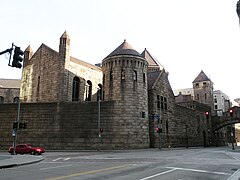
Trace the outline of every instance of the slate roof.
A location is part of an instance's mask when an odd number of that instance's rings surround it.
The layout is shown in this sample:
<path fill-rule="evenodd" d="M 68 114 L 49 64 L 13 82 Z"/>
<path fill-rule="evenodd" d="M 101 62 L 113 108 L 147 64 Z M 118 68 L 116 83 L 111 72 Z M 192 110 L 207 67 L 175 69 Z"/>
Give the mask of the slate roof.
<path fill-rule="evenodd" d="M 152 71 L 154 72 L 149 72 L 147 75 L 148 85 L 148 89 L 151 89 L 155 83 L 159 76 L 161 71 Z"/>
<path fill-rule="evenodd" d="M 159 66 L 160 70 L 164 69 L 164 67 L 159 63 L 157 59 L 148 52 L 146 48 L 145 49 L 142 53 L 141 52 L 142 57 L 146 59 L 148 63 L 150 68 L 158 68 Z"/>
<path fill-rule="evenodd" d="M 113 51 L 105 58 L 104 59 L 106 59 L 106 58 L 120 55 L 126 55 L 137 56 L 142 58 L 141 54 L 136 51 L 133 47 L 126 42 L 126 40 L 124 40 L 124 42 Z"/>
<path fill-rule="evenodd" d="M 192 83 L 199 82 L 207 81 L 211 81 L 203 71 L 202 70 Z"/>
<path fill-rule="evenodd" d="M 20 88 L 20 86 L 21 80 L 19 79 L 0 79 L 0 88 Z"/>

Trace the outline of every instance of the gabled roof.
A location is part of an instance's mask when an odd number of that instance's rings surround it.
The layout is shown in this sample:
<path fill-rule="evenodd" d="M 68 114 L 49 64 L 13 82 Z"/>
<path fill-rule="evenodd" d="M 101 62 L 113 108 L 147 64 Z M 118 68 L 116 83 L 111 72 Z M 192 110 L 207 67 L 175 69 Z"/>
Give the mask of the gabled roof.
<path fill-rule="evenodd" d="M 199 74 L 192 83 L 199 82 L 207 81 L 211 81 L 203 71 L 201 69 L 201 72 Z"/>
<path fill-rule="evenodd" d="M 147 75 L 148 85 L 148 89 L 152 89 L 158 79 L 160 75 L 161 71 L 152 71 L 154 72 L 149 72 Z"/>
<path fill-rule="evenodd" d="M 19 79 L 0 79 L 0 88 L 20 88 L 20 86 L 21 80 Z"/>
<path fill-rule="evenodd" d="M 126 40 L 124 40 L 124 42 L 113 51 L 105 58 L 107 58 L 120 55 L 126 55 L 137 56 L 142 58 L 141 54 L 139 53 L 131 46 L 126 42 Z"/>
<path fill-rule="evenodd" d="M 70 56 L 70 61 L 71 61 L 78 64 L 89 68 L 94 70 L 101 71 L 101 68 L 95 65 L 93 65 L 84 61 L 78 59 L 74 57 Z"/>
<path fill-rule="evenodd" d="M 158 66 L 160 70 L 164 69 L 164 67 L 159 63 L 157 59 L 148 52 L 146 48 L 145 49 L 142 53 L 141 52 L 142 57 L 146 59 L 148 63 L 150 68 L 158 68 Z"/>

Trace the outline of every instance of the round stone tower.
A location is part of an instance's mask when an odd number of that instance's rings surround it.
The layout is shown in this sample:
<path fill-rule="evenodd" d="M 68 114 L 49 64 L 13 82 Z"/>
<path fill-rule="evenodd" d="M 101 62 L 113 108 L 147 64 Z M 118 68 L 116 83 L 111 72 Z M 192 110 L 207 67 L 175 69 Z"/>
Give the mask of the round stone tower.
<path fill-rule="evenodd" d="M 147 76 L 148 62 L 135 50 L 124 40 L 124 42 L 105 58 L 104 58 L 102 62 L 103 80 L 103 101 L 115 101 L 114 112 L 113 111 L 115 123 L 119 130 L 118 134 L 121 142 L 120 146 L 128 146 L 125 148 L 138 148 L 149 147 L 149 132 L 148 128 L 149 124 L 148 119 L 148 101 L 147 80 Z"/>

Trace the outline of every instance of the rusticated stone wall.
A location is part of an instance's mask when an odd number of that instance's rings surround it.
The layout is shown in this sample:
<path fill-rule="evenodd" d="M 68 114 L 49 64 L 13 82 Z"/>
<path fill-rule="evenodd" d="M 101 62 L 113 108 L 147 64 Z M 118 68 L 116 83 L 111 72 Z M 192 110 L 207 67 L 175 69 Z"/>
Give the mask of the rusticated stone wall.
<path fill-rule="evenodd" d="M 140 113 L 139 115 L 123 112 L 120 101 L 116 102 L 111 101 L 107 102 L 101 102 L 101 128 L 103 128 L 103 132 L 100 139 L 98 135 L 98 102 L 87 102 L 65 103 L 22 103 L 20 111 L 20 121 L 29 123 L 27 129 L 18 130 L 17 137 L 17 143 L 28 143 L 46 148 L 48 150 L 74 150 L 97 149 L 124 149 L 145 148 L 149 148 L 148 123 L 145 118 L 141 118 Z M 7 150 L 12 143 L 13 139 L 12 134 L 12 124 L 14 120 L 16 120 L 18 104 L 0 104 L 0 145 L 2 150 Z M 135 119 L 131 118 L 136 115 Z"/>

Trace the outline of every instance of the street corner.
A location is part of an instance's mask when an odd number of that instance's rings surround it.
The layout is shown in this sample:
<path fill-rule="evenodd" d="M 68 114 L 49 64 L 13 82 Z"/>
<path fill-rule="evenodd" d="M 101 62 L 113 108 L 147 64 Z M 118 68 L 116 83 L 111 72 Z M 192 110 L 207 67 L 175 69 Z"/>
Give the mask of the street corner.
<path fill-rule="evenodd" d="M 0 156 L 0 169 L 6 168 L 10 168 L 12 167 L 26 165 L 36 163 L 41 161 L 44 160 L 44 157 L 42 156 L 24 155 L 5 155 L 3 156 L 4 155 Z"/>

